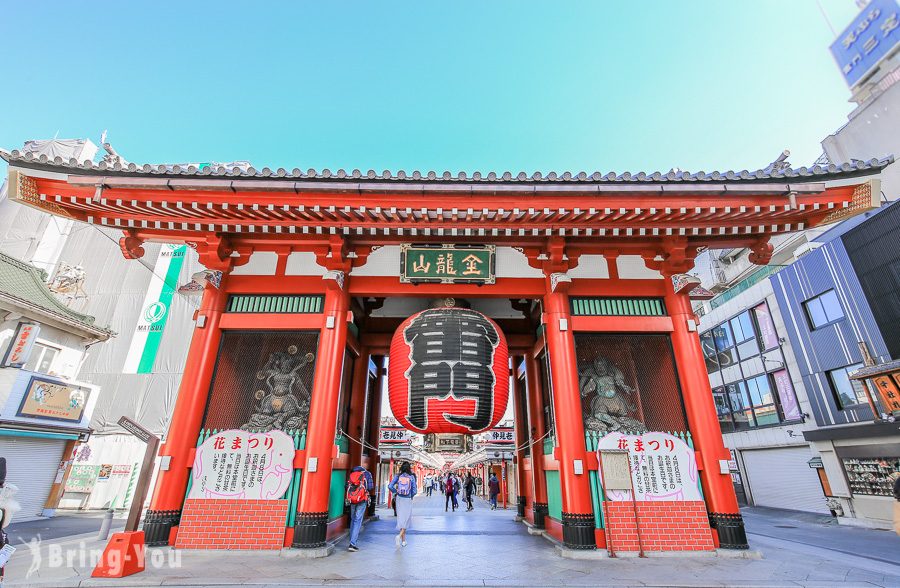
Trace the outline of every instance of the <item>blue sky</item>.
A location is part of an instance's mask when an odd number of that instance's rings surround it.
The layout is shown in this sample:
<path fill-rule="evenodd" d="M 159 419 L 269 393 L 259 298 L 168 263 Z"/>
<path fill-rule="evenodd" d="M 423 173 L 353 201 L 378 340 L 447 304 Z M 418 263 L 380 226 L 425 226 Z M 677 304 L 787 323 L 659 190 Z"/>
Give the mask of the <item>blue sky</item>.
<path fill-rule="evenodd" d="M 73 2 L 15 2 L 4 5 L 0 27 L 4 50 L 4 86 L 0 94 L 0 147 L 11 149 L 32 138 L 90 137 L 96 144 L 103 129 L 126 160 L 144 163 L 249 159 L 258 167 L 497 171 L 628 171 L 741 169 L 763 167 L 788 147 L 794 166 L 807 165 L 821 153 L 819 141 L 842 125 L 850 111 L 849 92 L 827 49 L 834 37 L 814 0 L 529 2 L 525 1 L 379 2 L 124 2 L 113 4 Z M 820 0 L 836 29 L 843 29 L 858 12 L 853 0 Z"/>

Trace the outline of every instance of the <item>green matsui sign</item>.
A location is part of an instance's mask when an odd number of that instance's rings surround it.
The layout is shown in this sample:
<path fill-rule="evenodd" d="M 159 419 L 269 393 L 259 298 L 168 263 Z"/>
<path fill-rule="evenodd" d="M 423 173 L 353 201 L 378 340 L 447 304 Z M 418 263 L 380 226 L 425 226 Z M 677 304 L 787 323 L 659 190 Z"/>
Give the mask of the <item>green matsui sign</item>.
<path fill-rule="evenodd" d="M 495 283 L 495 245 L 456 245 L 452 244 L 432 245 L 401 244 L 401 282 L 408 283 L 424 282 L 445 283 L 476 283 L 491 284 Z"/>

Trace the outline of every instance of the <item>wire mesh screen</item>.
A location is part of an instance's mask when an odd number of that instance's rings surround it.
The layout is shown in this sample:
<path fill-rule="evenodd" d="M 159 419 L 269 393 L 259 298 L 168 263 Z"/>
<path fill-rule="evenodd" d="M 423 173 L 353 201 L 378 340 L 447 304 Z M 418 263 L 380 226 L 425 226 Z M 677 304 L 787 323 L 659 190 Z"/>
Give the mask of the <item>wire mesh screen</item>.
<path fill-rule="evenodd" d="M 585 429 L 598 432 L 621 431 L 640 432 L 646 430 L 654 431 L 687 432 L 687 426 L 680 390 L 674 365 L 671 343 L 668 335 L 582 334 L 575 335 L 577 365 Z"/>
<path fill-rule="evenodd" d="M 224 429 L 239 428 L 258 431 L 304 429 L 307 423 L 318 338 L 318 331 L 225 331 L 222 338 L 203 425 L 205 429 Z"/>

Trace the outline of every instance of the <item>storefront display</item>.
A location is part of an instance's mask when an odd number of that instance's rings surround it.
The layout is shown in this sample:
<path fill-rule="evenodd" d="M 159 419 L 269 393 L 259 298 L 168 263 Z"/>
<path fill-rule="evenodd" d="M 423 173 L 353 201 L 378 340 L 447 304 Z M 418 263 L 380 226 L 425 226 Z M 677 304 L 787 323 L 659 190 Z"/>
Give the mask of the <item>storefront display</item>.
<path fill-rule="evenodd" d="M 900 457 L 878 457 L 874 458 L 846 458 L 842 459 L 852 494 L 857 494 L 881 496 L 893 496 L 893 474 L 900 472 Z"/>

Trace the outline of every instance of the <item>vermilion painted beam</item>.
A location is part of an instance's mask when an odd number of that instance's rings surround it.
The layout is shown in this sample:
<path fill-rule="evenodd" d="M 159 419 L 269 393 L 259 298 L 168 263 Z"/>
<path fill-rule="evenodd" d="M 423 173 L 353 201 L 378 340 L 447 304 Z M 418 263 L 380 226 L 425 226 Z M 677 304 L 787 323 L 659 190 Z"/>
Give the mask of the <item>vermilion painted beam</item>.
<path fill-rule="evenodd" d="M 481 286 L 474 284 L 402 284 L 396 276 L 354 276 L 350 283 L 350 295 L 355 296 L 369 296 L 380 297 L 391 296 L 444 297 L 537 298 L 545 293 L 545 281 L 540 278 L 497 278 L 494 286 Z"/>
<path fill-rule="evenodd" d="M 225 313 L 220 320 L 220 328 L 233 330 L 242 329 L 289 330 L 317 330 L 322 328 L 324 324 L 324 318 L 322 314 L 293 314 L 247 313 Z"/>
<path fill-rule="evenodd" d="M 572 316 L 571 321 L 573 331 L 601 332 L 673 332 L 672 318 L 668 317 L 618 316 Z"/>

